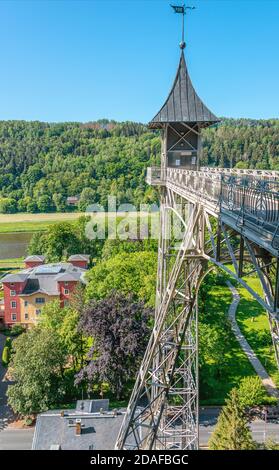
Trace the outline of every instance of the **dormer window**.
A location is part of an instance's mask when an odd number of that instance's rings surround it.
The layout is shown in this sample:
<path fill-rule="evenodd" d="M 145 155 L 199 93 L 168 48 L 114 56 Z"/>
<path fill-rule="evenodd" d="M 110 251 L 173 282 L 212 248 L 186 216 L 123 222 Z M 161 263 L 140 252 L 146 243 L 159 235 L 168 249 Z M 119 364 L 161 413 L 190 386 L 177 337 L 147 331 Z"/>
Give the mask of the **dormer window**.
<path fill-rule="evenodd" d="M 16 291 L 15 290 L 11 290 L 10 293 L 11 296 L 16 296 Z"/>

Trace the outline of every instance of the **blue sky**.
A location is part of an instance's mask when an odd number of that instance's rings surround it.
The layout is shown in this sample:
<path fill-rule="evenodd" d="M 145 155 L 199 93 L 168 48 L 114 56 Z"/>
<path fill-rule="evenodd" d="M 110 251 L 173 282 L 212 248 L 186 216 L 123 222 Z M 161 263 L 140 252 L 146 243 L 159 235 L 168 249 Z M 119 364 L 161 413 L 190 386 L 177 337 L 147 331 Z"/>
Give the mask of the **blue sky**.
<path fill-rule="evenodd" d="M 181 4 L 178 0 L 3 0 L 0 3 L 0 33 L 1 55 L 0 92 L 0 119 L 18 119 L 52 121 L 90 121 L 105 117 L 118 120 L 130 120 L 146 122 L 154 116 L 165 100 L 174 78 L 179 57 L 179 44 L 181 32 L 181 18 L 171 10 L 168 3 Z M 189 71 L 197 92 L 214 113 L 220 116 L 260 118 L 279 118 L 279 0 L 189 0 L 188 4 L 198 7 L 186 17 L 186 53 Z"/>

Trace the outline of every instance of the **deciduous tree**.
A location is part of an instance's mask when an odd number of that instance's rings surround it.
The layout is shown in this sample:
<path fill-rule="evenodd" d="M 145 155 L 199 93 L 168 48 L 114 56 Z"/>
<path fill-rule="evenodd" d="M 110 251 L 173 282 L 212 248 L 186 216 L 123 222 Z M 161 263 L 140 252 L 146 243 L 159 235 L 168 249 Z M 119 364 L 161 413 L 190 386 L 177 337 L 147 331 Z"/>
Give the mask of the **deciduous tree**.
<path fill-rule="evenodd" d="M 23 415 L 27 415 L 44 411 L 48 409 L 55 403 L 59 402 L 62 398 L 64 394 L 63 374 L 66 361 L 66 355 L 63 347 L 56 332 L 50 329 L 43 329 L 39 327 L 34 327 L 13 341 L 13 355 L 10 364 L 11 372 L 15 383 L 8 387 L 7 395 L 9 404 L 15 412 Z"/>
<path fill-rule="evenodd" d="M 90 301 L 85 308 L 80 323 L 80 328 L 83 334 L 92 339 L 93 345 L 88 354 L 88 363 L 77 376 L 77 383 L 87 381 L 90 385 L 104 382 L 108 383 L 118 399 L 123 395 L 124 388 L 127 383 L 133 379 L 141 361 L 147 342 L 150 331 L 148 325 L 150 319 L 151 313 L 150 309 L 145 308 L 143 302 L 135 302 L 131 295 L 126 297 L 122 294 L 113 291 L 109 296 L 99 301 L 95 300 Z"/>

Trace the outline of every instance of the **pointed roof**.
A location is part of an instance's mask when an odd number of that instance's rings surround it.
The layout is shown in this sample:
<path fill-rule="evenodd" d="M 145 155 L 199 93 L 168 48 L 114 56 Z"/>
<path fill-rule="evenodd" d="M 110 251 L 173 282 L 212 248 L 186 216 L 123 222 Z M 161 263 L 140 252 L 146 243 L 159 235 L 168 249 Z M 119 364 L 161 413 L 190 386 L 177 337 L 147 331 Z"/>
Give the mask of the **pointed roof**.
<path fill-rule="evenodd" d="M 155 117 L 150 121 L 149 126 L 153 128 L 161 127 L 160 124 L 175 122 L 200 123 L 204 126 L 219 122 L 219 120 L 204 104 L 197 94 L 192 84 L 188 71 L 183 50 L 182 49 L 179 65 L 173 86 L 167 99 L 163 106 Z"/>
<path fill-rule="evenodd" d="M 27 256 L 24 260 L 24 262 L 44 262 L 45 260 L 45 256 L 43 255 L 29 255 L 31 256 Z"/>

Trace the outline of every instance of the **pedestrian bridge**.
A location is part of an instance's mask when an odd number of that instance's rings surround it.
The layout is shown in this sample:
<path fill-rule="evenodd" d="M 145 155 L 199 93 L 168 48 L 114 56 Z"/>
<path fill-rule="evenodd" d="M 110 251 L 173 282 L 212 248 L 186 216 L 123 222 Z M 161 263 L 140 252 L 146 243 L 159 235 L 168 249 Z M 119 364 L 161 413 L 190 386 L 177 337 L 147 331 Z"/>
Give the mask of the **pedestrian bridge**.
<path fill-rule="evenodd" d="M 146 183 L 155 186 L 163 186 L 192 203 L 198 203 L 204 206 L 209 214 L 219 218 L 221 222 L 233 228 L 272 253 L 273 255 L 278 256 L 279 246 L 279 172 L 263 170 L 239 170 L 220 168 L 211 168 L 203 167 L 198 171 L 172 167 L 164 169 L 157 167 L 150 167 L 147 171 Z"/>

